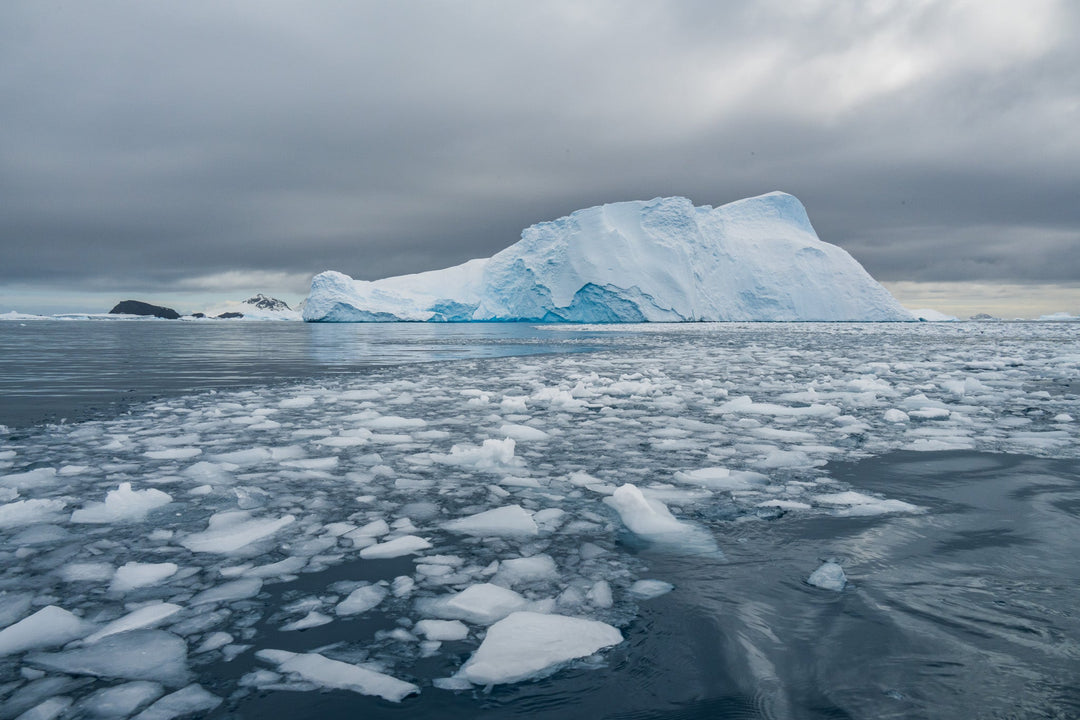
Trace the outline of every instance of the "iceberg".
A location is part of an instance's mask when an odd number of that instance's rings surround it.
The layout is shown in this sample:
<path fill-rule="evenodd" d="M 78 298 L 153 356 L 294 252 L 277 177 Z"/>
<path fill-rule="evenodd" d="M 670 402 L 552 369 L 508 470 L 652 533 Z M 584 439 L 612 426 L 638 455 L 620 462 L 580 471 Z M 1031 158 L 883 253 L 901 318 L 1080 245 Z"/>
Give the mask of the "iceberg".
<path fill-rule="evenodd" d="M 568 216 L 525 229 L 520 240 L 488 259 L 476 259 L 451 268 L 363 282 L 329 270 L 315 276 L 302 315 L 307 322 L 440 322 L 507 321 L 592 323 L 719 321 L 911 321 L 916 318 L 843 249 L 819 239 L 801 202 L 790 194 L 775 192 L 716 207 L 696 207 L 684 197 L 613 203 L 577 211 Z"/>

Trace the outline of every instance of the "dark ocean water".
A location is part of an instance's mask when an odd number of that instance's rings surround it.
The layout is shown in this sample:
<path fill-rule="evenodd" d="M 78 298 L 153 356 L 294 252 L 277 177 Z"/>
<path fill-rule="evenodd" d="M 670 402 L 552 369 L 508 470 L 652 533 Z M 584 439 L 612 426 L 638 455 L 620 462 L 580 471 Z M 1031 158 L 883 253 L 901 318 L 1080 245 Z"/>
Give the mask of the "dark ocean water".
<path fill-rule="evenodd" d="M 393 667 L 423 692 L 398 704 L 343 691 L 237 690 L 247 675 L 266 666 L 247 652 L 228 663 L 215 653 L 191 658 L 198 683 L 226 700 L 209 718 L 610 718 L 620 720 L 746 718 L 1080 718 L 1080 472 L 1075 425 L 1065 415 L 1080 417 L 1080 353 L 1075 330 L 1051 327 L 797 326 L 560 330 L 521 325 L 425 326 L 75 322 L 0 325 L 0 415 L 18 462 L 2 474 L 66 462 L 55 453 L 94 455 L 44 421 L 110 418 L 130 413 L 137 428 L 170 418 L 152 398 L 175 398 L 168 408 L 213 408 L 216 394 L 244 387 L 275 402 L 314 382 L 353 388 L 394 380 L 422 400 L 425 383 L 446 394 L 495 382 L 531 357 L 545 382 L 571 386 L 594 368 L 603 377 L 639 367 L 671 381 L 660 391 L 606 409 L 645 421 L 662 436 L 577 445 L 569 436 L 522 457 L 555 476 L 597 459 L 593 473 L 612 482 L 670 480 L 670 468 L 745 461 L 794 494 L 799 483 L 825 482 L 812 492 L 852 490 L 915 505 L 923 512 L 853 514 L 774 509 L 717 493 L 713 503 L 670 502 L 674 512 L 710 530 L 722 553 L 706 556 L 653 546 L 622 528 L 611 537 L 610 552 L 676 586 L 670 594 L 642 602 L 622 629 L 626 643 L 540 679 L 465 691 L 439 690 L 430 682 L 453 674 L 476 648 L 476 639 L 446 643 L 438 654 Z M 355 557 L 274 585 L 236 611 L 256 646 L 304 652 L 361 645 L 380 632 L 401 627 L 400 607 L 300 632 L 282 632 L 275 608 L 324 593 L 336 581 L 387 581 L 412 572 L 413 559 L 360 560 Z M 724 428 L 733 438 L 679 451 L 662 443 L 686 439 L 670 431 L 680 418 L 714 422 L 716 405 L 743 392 L 770 403 Z M 837 436 L 835 420 L 787 419 L 776 405 L 800 409 L 833 402 L 865 426 Z M 883 408 L 934 407 L 903 402 L 913 396 L 949 409 L 949 419 L 882 424 Z M 806 575 L 826 560 L 841 563 L 849 581 L 842 593 L 811 587 Z M 823 460 L 811 469 L 780 465 L 772 469 L 763 438 Z M 672 398 L 712 380 L 729 388 L 709 406 L 677 405 Z M 0 661 L 0 708 L 22 682 L 17 661 Z M 40 591 L 64 606 L 58 585 L 41 570 Z M 484 406 L 454 419 L 478 424 L 496 411 Z M 547 427 L 578 428 L 565 412 L 552 415 Z M 2 587 L 25 587 L 27 575 L 9 571 Z M 131 478 L 140 474 L 113 455 L 107 458 Z M 876 376 L 900 391 L 870 391 Z M 3 549 L 8 562 L 23 555 Z"/>
<path fill-rule="evenodd" d="M 374 367 L 556 352 L 572 352 L 589 347 L 585 342 L 523 324 L 431 324 L 335 325 L 289 322 L 39 321 L 25 323 L 0 321 L 0 425 L 23 427 L 43 422 L 73 421 L 111 415 L 135 403 L 181 394 L 363 372 Z"/>

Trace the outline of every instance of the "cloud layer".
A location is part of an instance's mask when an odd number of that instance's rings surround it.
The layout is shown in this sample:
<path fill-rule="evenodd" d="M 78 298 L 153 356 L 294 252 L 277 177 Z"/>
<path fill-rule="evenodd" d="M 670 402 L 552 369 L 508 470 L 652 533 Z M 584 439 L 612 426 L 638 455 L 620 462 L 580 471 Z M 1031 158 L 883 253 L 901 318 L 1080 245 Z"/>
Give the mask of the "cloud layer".
<path fill-rule="evenodd" d="M 848 248 L 878 279 L 905 281 L 993 281 L 1078 283 L 1080 277 L 1080 14 L 1069 0 L 942 0 L 694 2 L 273 2 L 11 2 L 0 5 L 0 224 L 0 282 L 91 290 L 145 284 L 177 291 L 224 289 L 231 279 L 289 283 L 331 267 L 365 279 L 440 267 L 495 252 L 516 240 L 522 228 L 595 203 L 681 194 L 700 204 L 717 204 L 780 188 L 802 198 L 822 238 Z"/>

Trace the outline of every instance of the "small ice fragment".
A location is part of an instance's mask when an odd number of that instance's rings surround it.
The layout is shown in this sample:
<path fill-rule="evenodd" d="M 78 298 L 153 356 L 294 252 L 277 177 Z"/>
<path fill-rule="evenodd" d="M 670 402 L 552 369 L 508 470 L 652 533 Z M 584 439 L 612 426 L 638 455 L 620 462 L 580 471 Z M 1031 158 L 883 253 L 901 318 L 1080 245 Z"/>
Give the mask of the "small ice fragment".
<path fill-rule="evenodd" d="M 395 597 L 403 597 L 409 595 L 415 587 L 415 581 L 410 576 L 398 576 L 393 581 L 391 585 L 391 591 Z"/>
<path fill-rule="evenodd" d="M 511 586 L 518 584 L 539 581 L 557 579 L 559 575 L 555 562 L 549 555 L 540 554 L 529 557 L 508 559 L 500 562 L 498 571 L 495 576 L 496 581 Z"/>
<path fill-rule="evenodd" d="M 340 616 L 349 616 L 364 613 L 377 606 L 387 596 L 388 592 L 384 587 L 377 585 L 365 585 L 353 591 L 335 607 L 335 613 Z"/>
<path fill-rule="evenodd" d="M 84 642 L 88 644 L 96 642 L 107 636 L 136 629 L 155 627 L 182 609 L 179 605 L 168 603 L 157 603 L 139 608 L 118 619 L 111 622 L 101 629 L 85 638 Z"/>
<path fill-rule="evenodd" d="M 807 583 L 813 586 L 824 589 L 838 592 L 842 591 L 846 583 L 846 576 L 841 566 L 834 562 L 825 562 L 808 577 Z"/>
<path fill-rule="evenodd" d="M 79 702 L 78 710 L 93 718 L 126 718 L 162 695 L 165 689 L 158 683 L 149 681 L 132 681 L 123 684 L 99 690 L 91 694 Z"/>
<path fill-rule="evenodd" d="M 94 626 L 68 611 L 53 605 L 49 605 L 29 616 L 0 631 L 0 656 L 15 654 L 34 649 L 60 646 L 76 639 L 84 637 L 94 630 Z"/>
<path fill-rule="evenodd" d="M 125 592 L 137 588 L 157 584 L 163 580 L 175 574 L 179 568 L 175 563 L 168 562 L 164 563 L 147 563 L 129 562 L 115 570 L 110 590 L 116 592 Z"/>
<path fill-rule="evenodd" d="M 27 499 L 0 505 L 0 528 L 16 527 L 57 520 L 57 514 L 63 510 L 66 504 L 63 500 L 55 499 Z"/>
<path fill-rule="evenodd" d="M 541 614 L 530 612 L 515 612 L 490 627 L 482 644 L 462 667 L 456 676 L 478 685 L 486 685 L 516 682 L 540 675 L 567 661 L 591 655 L 601 649 L 622 643 L 623 637 L 617 629 L 602 622 L 558 615 Z"/>
<path fill-rule="evenodd" d="M 836 507 L 835 514 L 843 516 L 869 516 L 893 513 L 918 513 L 924 511 L 921 507 L 895 499 L 880 499 L 853 491 L 816 495 L 811 498 L 818 504 Z"/>
<path fill-rule="evenodd" d="M 130 631 L 109 636 L 92 645 L 55 653 L 38 653 L 27 656 L 25 661 L 32 665 L 57 672 L 134 680 L 150 680 L 176 687 L 187 681 L 188 675 L 186 662 L 187 645 L 180 637 L 164 631 L 143 629 Z"/>
<path fill-rule="evenodd" d="M 460 592 L 446 597 L 429 598 L 417 602 L 421 612 L 445 619 L 458 619 L 472 624 L 489 625 L 516 611 L 525 609 L 529 604 L 528 600 L 515 591 L 488 583 L 482 583 L 469 586 Z"/>
<path fill-rule="evenodd" d="M 206 690 L 197 684 L 192 684 L 162 698 L 142 712 L 135 716 L 132 720 L 171 720 L 176 717 L 187 716 L 212 710 L 222 703 L 222 699 Z"/>
<path fill-rule="evenodd" d="M 97 524 L 143 520 L 150 511 L 170 503 L 172 499 L 170 495 L 157 489 L 132 490 L 130 482 L 122 482 L 117 489 L 108 492 L 104 501 L 99 503 L 91 503 L 80 509 L 73 511 L 70 522 L 77 523 Z"/>
<path fill-rule="evenodd" d="M 18 716 L 17 720 L 54 720 L 62 715 L 74 702 L 72 698 L 63 696 L 56 696 L 46 700 Z"/>
<path fill-rule="evenodd" d="M 204 604 L 226 602 L 251 598 L 257 595 L 261 590 L 263 582 L 261 578 L 241 578 L 203 591 L 192 598 L 189 604 L 193 606 Z"/>
<path fill-rule="evenodd" d="M 306 616 L 300 619 L 282 626 L 280 630 L 284 632 L 289 631 L 298 631 L 329 624 L 334 619 L 320 612 L 312 610 Z"/>
<path fill-rule="evenodd" d="M 366 559 L 387 559 L 420 552 L 431 547 L 431 542 L 414 535 L 406 535 L 389 541 L 366 547 L 360 550 L 360 557 Z"/>
<path fill-rule="evenodd" d="M 643 600 L 649 600 L 666 594 L 674 589 L 674 585 L 663 581 L 651 579 L 644 579 L 637 581 L 630 586 L 629 593 L 638 599 Z"/>
<path fill-rule="evenodd" d="M 676 482 L 704 487 L 715 490 L 728 491 L 746 490 L 760 486 L 768 481 L 767 476 L 752 471 L 735 471 L 722 467 L 707 467 L 688 471 L 679 471 L 674 473 L 673 478 Z"/>
<path fill-rule="evenodd" d="M 5 591 L 0 591 L 0 628 L 5 628 L 20 619 L 23 618 L 31 606 L 34 594 L 30 592 L 20 593 Z"/>
<path fill-rule="evenodd" d="M 209 652 L 223 647 L 233 642 L 235 638 L 230 633 L 219 631 L 215 631 L 208 635 L 194 652 L 199 653 Z"/>
<path fill-rule="evenodd" d="M 639 488 L 631 484 L 624 484 L 615 490 L 611 496 L 603 499 L 605 503 L 611 505 L 619 514 L 626 527 L 635 534 L 660 545 L 668 545 L 694 552 L 713 552 L 717 550 L 715 540 L 707 531 L 676 519 L 661 501 L 645 497 Z"/>
<path fill-rule="evenodd" d="M 280 518 L 251 518 L 249 512 L 241 510 L 217 513 L 210 517 L 207 530 L 187 536 L 179 543 L 194 552 L 229 554 L 241 551 L 249 545 L 273 535 L 295 521 L 294 515 L 286 515 Z"/>
<path fill-rule="evenodd" d="M 546 440 L 550 437 L 548 433 L 542 430 L 527 425 L 513 424 L 508 423 L 501 426 L 498 431 L 500 435 L 520 442 L 541 441 Z"/>
<path fill-rule="evenodd" d="M 452 446 L 450 454 L 444 455 L 433 455 L 432 459 L 441 463 L 460 466 L 473 467 L 479 470 L 494 471 L 508 467 L 519 466 L 523 463 L 515 457 L 515 442 L 511 437 L 500 440 L 494 439 L 487 439 L 479 446 L 460 444 Z"/>
<path fill-rule="evenodd" d="M 530 513 L 518 505 L 510 505 L 486 511 L 447 522 L 442 526 L 448 530 L 475 536 L 530 536 L 539 534 L 539 530 Z"/>
<path fill-rule="evenodd" d="M 348 690 L 362 694 L 378 696 L 392 702 L 399 702 L 407 696 L 421 692 L 416 685 L 402 681 L 385 674 L 356 665 L 331 659 L 317 653 L 295 653 L 278 650 L 262 650 L 256 654 L 260 659 L 277 664 L 280 671 L 297 675 L 304 680 L 326 688 Z"/>
<path fill-rule="evenodd" d="M 909 417 L 908 414 L 901 410 L 894 408 L 890 408 L 884 414 L 884 421 L 892 423 L 905 423 L 909 421 Z"/>
<path fill-rule="evenodd" d="M 439 641 L 449 641 L 462 640 L 468 636 L 468 627 L 463 623 L 457 620 L 447 620 L 425 619 L 416 623 L 413 630 L 424 635 L 428 640 Z"/>
<path fill-rule="evenodd" d="M 597 580 L 586 594 L 586 598 L 595 606 L 599 608 L 610 608 L 613 604 L 613 600 L 612 591 L 609 583 L 604 580 Z"/>

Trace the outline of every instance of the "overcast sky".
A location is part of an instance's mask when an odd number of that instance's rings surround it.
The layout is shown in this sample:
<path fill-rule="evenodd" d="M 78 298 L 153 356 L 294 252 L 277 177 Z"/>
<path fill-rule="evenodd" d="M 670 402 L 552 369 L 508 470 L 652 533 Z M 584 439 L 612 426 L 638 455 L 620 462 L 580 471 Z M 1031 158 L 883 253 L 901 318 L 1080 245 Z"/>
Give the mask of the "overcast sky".
<path fill-rule="evenodd" d="M 864 0 L 472 2 L 204 2 L 3 0 L 0 17 L 0 311 L 102 310 L 126 297 L 194 304 L 207 298 L 240 299 L 257 290 L 298 300 L 313 274 L 331 268 L 365 279 L 437 268 L 492 254 L 517 240 L 523 227 L 602 202 L 680 195 L 712 206 L 779 188 L 802 199 L 821 238 L 844 247 L 910 306 L 923 290 L 946 311 L 971 292 L 1010 286 L 1037 311 L 1080 310 L 1080 6 L 1075 0 Z"/>

